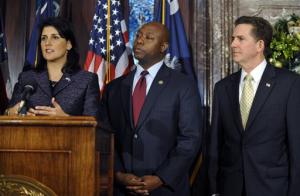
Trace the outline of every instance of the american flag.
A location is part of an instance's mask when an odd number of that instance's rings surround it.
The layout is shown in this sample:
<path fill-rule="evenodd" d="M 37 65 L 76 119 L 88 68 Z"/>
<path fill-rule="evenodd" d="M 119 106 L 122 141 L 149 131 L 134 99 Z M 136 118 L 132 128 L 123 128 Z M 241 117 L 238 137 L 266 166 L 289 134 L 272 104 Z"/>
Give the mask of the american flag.
<path fill-rule="evenodd" d="M 90 35 L 89 45 L 89 49 L 86 60 L 85 65 L 85 69 L 91 72 L 97 73 L 99 80 L 99 84 L 101 92 L 104 86 L 110 81 L 114 79 L 127 73 L 130 69 L 132 65 L 132 59 L 131 52 L 129 47 L 129 43 L 128 34 L 125 22 L 121 10 L 120 0 L 98 0 L 95 13 L 93 19 L 93 26 Z"/>

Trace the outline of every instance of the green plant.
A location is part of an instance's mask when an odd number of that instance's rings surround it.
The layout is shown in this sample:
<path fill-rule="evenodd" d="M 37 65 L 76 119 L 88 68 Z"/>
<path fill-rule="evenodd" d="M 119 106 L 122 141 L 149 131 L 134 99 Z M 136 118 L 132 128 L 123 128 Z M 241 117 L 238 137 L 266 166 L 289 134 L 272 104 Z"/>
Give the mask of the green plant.
<path fill-rule="evenodd" d="M 300 73 L 300 17 L 294 14 L 293 14 L 287 19 L 281 19 L 276 22 L 274 26 L 274 35 L 270 47 L 272 54 L 268 61 L 276 67 L 282 67 L 290 69 Z"/>

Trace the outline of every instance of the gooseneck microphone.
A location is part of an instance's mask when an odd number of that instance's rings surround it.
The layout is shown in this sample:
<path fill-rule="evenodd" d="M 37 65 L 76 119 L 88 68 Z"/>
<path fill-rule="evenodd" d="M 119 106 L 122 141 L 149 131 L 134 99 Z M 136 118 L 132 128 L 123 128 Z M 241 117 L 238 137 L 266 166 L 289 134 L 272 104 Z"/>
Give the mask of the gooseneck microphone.
<path fill-rule="evenodd" d="M 36 88 L 32 85 L 28 84 L 24 86 L 23 91 L 21 95 L 21 100 L 18 112 L 19 115 L 26 115 L 28 109 L 27 105 L 27 101 L 28 101 L 30 97 L 33 93 L 35 89 Z"/>

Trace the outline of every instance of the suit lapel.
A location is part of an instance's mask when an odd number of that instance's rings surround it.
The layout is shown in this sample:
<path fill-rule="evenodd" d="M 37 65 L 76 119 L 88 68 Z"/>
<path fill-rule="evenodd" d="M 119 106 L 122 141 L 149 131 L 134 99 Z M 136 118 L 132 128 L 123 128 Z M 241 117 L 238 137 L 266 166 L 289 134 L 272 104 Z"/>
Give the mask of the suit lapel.
<path fill-rule="evenodd" d="M 250 127 L 258 113 L 266 101 L 275 84 L 275 80 L 274 79 L 275 75 L 275 71 L 273 67 L 271 65 L 267 65 L 267 66 L 263 74 L 256 93 L 254 98 L 252 106 L 250 111 L 249 116 L 246 127 L 247 130 Z"/>
<path fill-rule="evenodd" d="M 134 77 L 135 71 L 131 71 L 128 76 L 124 78 L 124 79 L 121 84 L 122 85 L 120 91 L 121 89 L 121 99 L 124 112 L 126 118 L 130 123 L 131 128 L 134 129 L 133 119 L 132 106 L 132 85 Z"/>
<path fill-rule="evenodd" d="M 239 130 L 241 130 L 240 133 L 244 132 L 243 131 L 243 129 L 241 117 L 239 103 L 239 86 L 241 74 L 241 70 L 239 71 L 233 75 L 232 76 L 230 83 L 227 86 L 227 91 L 228 95 L 230 98 L 231 102 L 230 102 L 232 109 L 235 122 Z"/>
<path fill-rule="evenodd" d="M 65 75 L 64 73 L 62 77 L 55 87 L 53 92 L 53 96 L 55 96 L 61 91 L 71 84 L 73 81 L 71 75 L 66 73 Z"/>
<path fill-rule="evenodd" d="M 50 97 L 52 97 L 52 96 L 49 80 L 48 73 L 47 71 L 43 71 L 43 72 L 38 73 L 36 77 L 38 86 L 39 86 L 42 91 Z"/>
<path fill-rule="evenodd" d="M 164 64 L 158 72 L 152 83 L 148 93 L 145 100 L 144 104 L 140 113 L 137 125 L 137 129 L 139 129 L 149 114 L 154 104 L 161 93 L 161 92 L 166 86 L 168 82 L 169 77 L 168 77 L 170 73 L 169 72 L 165 65 Z"/>

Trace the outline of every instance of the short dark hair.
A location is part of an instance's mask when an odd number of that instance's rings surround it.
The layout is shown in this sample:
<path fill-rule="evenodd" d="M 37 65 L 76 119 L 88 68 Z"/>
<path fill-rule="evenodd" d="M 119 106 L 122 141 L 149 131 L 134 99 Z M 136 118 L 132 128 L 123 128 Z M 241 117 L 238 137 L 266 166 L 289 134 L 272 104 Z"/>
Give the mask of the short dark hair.
<path fill-rule="evenodd" d="M 270 52 L 269 49 L 270 44 L 272 40 L 273 34 L 273 28 L 271 24 L 268 21 L 261 17 L 249 16 L 240 16 L 235 22 L 235 26 L 242 24 L 248 24 L 252 26 L 253 27 L 251 32 L 256 39 L 259 40 L 263 40 L 264 42 L 265 47 L 264 52 L 265 56 L 268 56 Z"/>
<path fill-rule="evenodd" d="M 44 28 L 48 26 L 54 27 L 58 32 L 61 37 L 71 42 L 72 48 L 68 51 L 67 55 L 67 59 L 66 63 L 62 69 L 63 74 L 64 73 L 72 73 L 77 71 L 81 68 L 79 64 L 79 54 L 77 51 L 77 44 L 71 23 L 66 19 L 65 18 L 57 17 L 52 17 L 45 19 L 39 26 L 38 42 L 37 49 L 37 62 L 36 69 L 37 71 L 41 71 L 46 69 L 46 61 L 43 56 L 42 53 L 40 44 L 41 42 L 41 35 Z"/>

